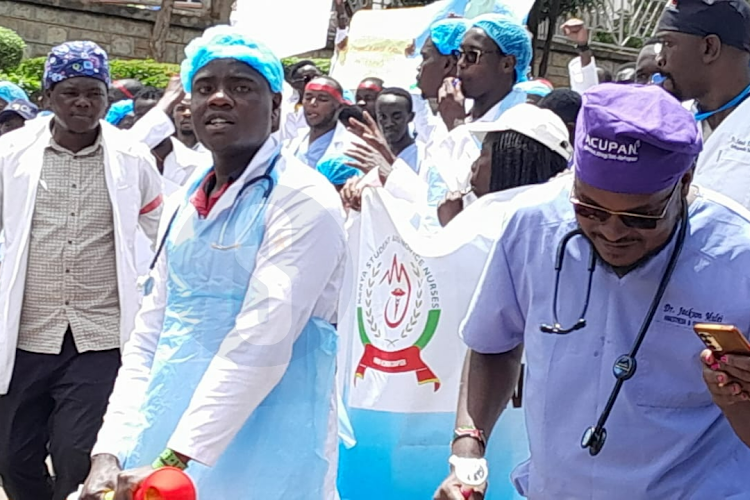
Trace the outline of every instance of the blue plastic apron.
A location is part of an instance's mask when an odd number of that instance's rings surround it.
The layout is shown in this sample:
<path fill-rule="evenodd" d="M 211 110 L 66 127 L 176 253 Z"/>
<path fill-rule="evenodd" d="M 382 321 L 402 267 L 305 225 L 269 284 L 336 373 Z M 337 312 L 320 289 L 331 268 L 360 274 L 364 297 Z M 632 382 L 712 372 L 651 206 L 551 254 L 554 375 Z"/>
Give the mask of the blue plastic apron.
<path fill-rule="evenodd" d="M 153 363 L 147 396 L 139 415 L 141 432 L 124 464 L 125 469 L 149 465 L 164 450 L 180 419 L 188 407 L 193 393 L 228 333 L 232 330 L 246 296 L 265 229 L 264 220 L 266 205 L 263 195 L 266 185 L 262 182 L 248 187 L 233 204 L 214 218 L 200 219 L 188 198 L 200 185 L 200 180 L 190 188 L 166 241 L 168 261 L 166 314 Z M 337 334 L 330 323 L 313 317 L 294 344 L 292 360 L 282 380 L 252 414 L 213 468 L 192 462 L 187 471 L 196 483 L 199 500 L 223 500 L 324 499 L 324 479 L 329 469 L 326 445 L 334 386 Z M 260 359 L 273 363 L 273 346 L 254 346 Z M 218 249 L 211 244 L 218 242 L 223 228 L 225 233 L 221 242 L 238 248 Z"/>

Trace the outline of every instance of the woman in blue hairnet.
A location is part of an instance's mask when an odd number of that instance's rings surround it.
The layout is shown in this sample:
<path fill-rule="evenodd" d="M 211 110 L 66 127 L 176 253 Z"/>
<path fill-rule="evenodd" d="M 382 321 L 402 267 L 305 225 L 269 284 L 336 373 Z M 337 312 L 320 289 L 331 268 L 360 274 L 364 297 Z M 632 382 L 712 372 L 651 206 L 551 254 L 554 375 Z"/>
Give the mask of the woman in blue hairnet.
<path fill-rule="evenodd" d="M 267 48 L 225 26 L 211 28 L 187 47 L 181 73 L 185 90 L 192 93 L 191 109 L 197 137 L 213 154 L 213 166 L 196 174 L 164 214 L 161 244 L 149 279 L 143 284 L 144 300 L 137 324 L 123 355 L 123 363 L 92 458 L 92 468 L 81 498 L 101 500 L 108 490 L 116 490 L 115 499 L 128 499 L 153 469 L 168 466 L 183 468 L 195 483 L 199 498 L 228 500 L 335 499 L 336 408 L 334 386 L 336 335 L 333 325 L 342 276 L 345 247 L 341 206 L 336 191 L 319 173 L 281 152 L 281 144 L 270 132 L 280 111 L 283 74 L 281 63 Z"/>

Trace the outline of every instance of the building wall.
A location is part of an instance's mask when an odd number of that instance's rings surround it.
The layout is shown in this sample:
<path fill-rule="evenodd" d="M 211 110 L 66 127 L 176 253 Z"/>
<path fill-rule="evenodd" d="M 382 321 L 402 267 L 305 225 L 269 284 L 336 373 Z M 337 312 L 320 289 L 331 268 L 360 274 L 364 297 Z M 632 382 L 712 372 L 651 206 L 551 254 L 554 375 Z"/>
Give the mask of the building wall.
<path fill-rule="evenodd" d="M 93 40 L 100 45 L 115 58 L 148 58 L 148 42 L 156 15 L 153 11 L 122 6 L 101 4 L 87 0 L 0 0 L 0 25 L 15 30 L 27 43 L 27 57 L 46 56 L 52 46 L 65 41 L 79 39 Z M 179 63 L 182 59 L 184 46 L 207 27 L 206 21 L 196 16 L 174 14 L 167 44 L 166 62 Z M 555 41 L 547 74 L 547 78 L 557 86 L 568 86 L 568 62 L 577 55 L 575 49 L 566 43 Z M 631 49 L 614 49 L 603 47 L 594 47 L 598 65 L 613 71 L 622 64 L 635 60 L 637 52 Z M 330 58 L 332 53 L 329 49 L 312 53 L 307 56 Z M 537 46 L 536 65 L 541 61 L 541 43 Z"/>
<path fill-rule="evenodd" d="M 111 55 L 118 58 L 148 58 L 148 41 L 157 14 L 152 11 L 116 5 L 104 5 L 82 0 L 1 0 L 0 5 L 0 26 L 15 30 L 27 43 L 27 57 L 46 56 L 52 47 L 65 41 L 86 39 L 97 42 Z M 173 15 L 172 26 L 169 34 L 165 62 L 181 62 L 184 45 L 200 34 L 206 27 L 205 21 L 199 17 L 186 15 Z"/>

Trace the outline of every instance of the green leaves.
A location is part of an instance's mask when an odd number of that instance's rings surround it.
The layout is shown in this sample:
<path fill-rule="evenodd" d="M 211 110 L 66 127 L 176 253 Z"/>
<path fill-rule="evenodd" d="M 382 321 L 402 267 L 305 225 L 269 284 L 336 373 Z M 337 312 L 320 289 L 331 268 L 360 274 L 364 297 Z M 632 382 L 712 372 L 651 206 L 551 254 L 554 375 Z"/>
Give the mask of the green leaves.
<path fill-rule="evenodd" d="M 26 45 L 22 38 L 15 32 L 6 28 L 0 27 L 0 71 L 4 71 L 11 70 L 16 67 L 21 62 Z"/>

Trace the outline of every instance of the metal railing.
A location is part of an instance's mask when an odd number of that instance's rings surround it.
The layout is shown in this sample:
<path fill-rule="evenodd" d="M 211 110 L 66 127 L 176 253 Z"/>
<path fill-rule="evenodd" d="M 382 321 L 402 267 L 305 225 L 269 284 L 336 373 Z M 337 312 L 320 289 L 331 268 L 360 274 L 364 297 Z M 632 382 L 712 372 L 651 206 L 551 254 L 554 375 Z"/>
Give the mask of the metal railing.
<path fill-rule="evenodd" d="M 129 5 L 151 9 L 157 8 L 162 4 L 161 0 L 92 0 L 93 3 L 125 5 Z M 187 10 L 191 11 L 198 10 L 207 10 L 210 8 L 211 0 L 178 0 L 175 4 L 175 9 L 180 10 Z"/>
<path fill-rule="evenodd" d="M 596 33 L 607 33 L 612 40 L 609 44 L 621 47 L 629 46 L 634 39 L 646 40 L 655 34 L 658 20 L 668 0 L 601 0 L 602 4 L 600 8 L 586 12 L 580 13 L 580 17 L 584 20 L 591 33 L 593 38 Z M 550 24 L 545 22 L 539 25 L 539 37 L 545 38 Z M 559 19 L 555 29 L 555 34 L 560 34 L 560 27 L 567 19 Z"/>

